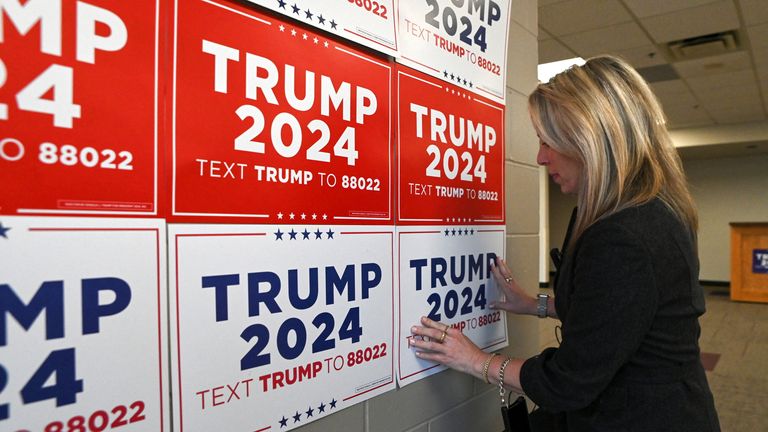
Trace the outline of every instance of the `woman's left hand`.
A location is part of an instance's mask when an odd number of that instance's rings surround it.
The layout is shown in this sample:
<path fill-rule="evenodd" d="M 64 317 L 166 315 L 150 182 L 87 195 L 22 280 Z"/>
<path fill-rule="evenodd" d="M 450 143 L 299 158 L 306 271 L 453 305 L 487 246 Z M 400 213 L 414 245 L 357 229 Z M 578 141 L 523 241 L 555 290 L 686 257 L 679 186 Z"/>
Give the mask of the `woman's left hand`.
<path fill-rule="evenodd" d="M 481 367 L 487 354 L 481 350 L 467 337 L 460 331 L 445 324 L 434 321 L 426 317 L 421 317 L 422 326 L 414 326 L 411 330 L 414 335 L 421 338 L 410 337 L 410 346 L 416 348 L 416 356 L 421 359 L 437 362 L 459 371 L 479 376 Z"/>

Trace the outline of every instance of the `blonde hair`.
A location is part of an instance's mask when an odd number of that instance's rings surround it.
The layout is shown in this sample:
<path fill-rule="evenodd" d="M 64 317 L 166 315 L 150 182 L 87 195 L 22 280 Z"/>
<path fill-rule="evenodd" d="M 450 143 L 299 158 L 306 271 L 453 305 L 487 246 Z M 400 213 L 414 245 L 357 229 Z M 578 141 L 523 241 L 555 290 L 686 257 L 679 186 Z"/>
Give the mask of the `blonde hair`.
<path fill-rule="evenodd" d="M 588 59 L 584 65 L 570 68 L 554 77 L 550 82 L 539 85 L 529 97 L 529 110 L 533 124 L 541 140 L 556 151 L 581 163 L 582 170 L 577 199 L 578 208 L 570 243 L 574 242 L 593 223 L 623 209 L 645 203 L 657 197 L 666 204 L 690 232 L 695 240 L 698 221 L 695 206 L 687 186 L 679 155 L 672 144 L 660 104 L 643 78 L 623 60 L 608 55 Z"/>

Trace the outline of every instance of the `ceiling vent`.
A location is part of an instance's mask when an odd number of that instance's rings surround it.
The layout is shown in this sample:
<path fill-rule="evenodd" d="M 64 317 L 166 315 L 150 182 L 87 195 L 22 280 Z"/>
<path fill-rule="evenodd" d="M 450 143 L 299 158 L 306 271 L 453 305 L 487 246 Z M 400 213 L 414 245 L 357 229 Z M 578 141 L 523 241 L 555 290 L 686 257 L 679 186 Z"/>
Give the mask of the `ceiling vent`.
<path fill-rule="evenodd" d="M 690 60 L 713 56 L 720 55 L 740 50 L 740 41 L 736 30 L 722 32 L 675 41 L 667 43 L 667 47 L 673 61 L 679 61 Z"/>

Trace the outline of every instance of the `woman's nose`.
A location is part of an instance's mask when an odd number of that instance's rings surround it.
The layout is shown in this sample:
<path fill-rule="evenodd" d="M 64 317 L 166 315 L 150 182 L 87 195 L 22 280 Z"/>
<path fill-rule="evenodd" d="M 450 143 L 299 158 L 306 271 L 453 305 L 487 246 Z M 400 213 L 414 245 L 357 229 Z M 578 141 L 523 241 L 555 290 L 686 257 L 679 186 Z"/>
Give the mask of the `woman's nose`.
<path fill-rule="evenodd" d="M 545 147 L 541 145 L 537 154 L 537 158 L 536 160 L 539 165 L 545 166 L 549 164 L 549 161 L 547 152 Z"/>

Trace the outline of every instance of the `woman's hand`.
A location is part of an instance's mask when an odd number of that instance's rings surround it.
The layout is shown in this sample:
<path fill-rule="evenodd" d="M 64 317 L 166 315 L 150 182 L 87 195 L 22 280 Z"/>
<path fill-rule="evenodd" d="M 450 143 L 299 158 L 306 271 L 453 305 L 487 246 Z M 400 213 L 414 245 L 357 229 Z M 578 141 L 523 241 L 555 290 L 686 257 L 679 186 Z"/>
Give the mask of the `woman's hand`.
<path fill-rule="evenodd" d="M 492 266 L 492 272 L 498 285 L 501 289 L 504 295 L 504 300 L 490 303 L 490 308 L 495 309 L 499 309 L 518 314 L 526 314 L 535 315 L 537 311 L 536 299 L 525 292 L 517 283 L 512 276 L 512 274 L 505 261 L 501 258 L 497 257 L 495 266 Z"/>
<path fill-rule="evenodd" d="M 416 348 L 416 356 L 421 359 L 433 361 L 447 366 L 453 369 L 479 377 L 482 373 L 482 366 L 488 354 L 481 350 L 468 338 L 460 331 L 445 324 L 431 320 L 426 317 L 421 317 L 421 326 L 414 326 L 411 330 L 416 337 L 409 338 L 410 346 Z"/>

